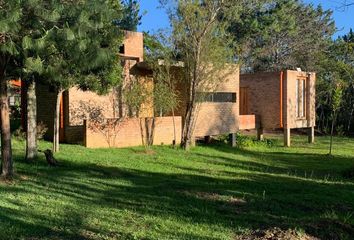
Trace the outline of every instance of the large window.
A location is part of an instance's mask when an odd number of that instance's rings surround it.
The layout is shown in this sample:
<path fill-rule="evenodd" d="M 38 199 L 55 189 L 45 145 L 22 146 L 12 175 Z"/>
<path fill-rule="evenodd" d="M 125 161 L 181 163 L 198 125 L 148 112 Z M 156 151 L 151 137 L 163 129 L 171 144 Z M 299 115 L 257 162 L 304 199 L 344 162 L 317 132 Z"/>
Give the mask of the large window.
<path fill-rule="evenodd" d="M 306 115 L 306 89 L 305 80 L 301 79 L 298 79 L 296 82 L 296 114 L 297 118 L 304 118 Z"/>
<path fill-rule="evenodd" d="M 206 92 L 202 93 L 198 93 L 198 96 L 201 102 L 213 102 L 217 103 L 228 102 L 236 103 L 236 93 L 226 92 L 219 92 L 209 93 Z"/>

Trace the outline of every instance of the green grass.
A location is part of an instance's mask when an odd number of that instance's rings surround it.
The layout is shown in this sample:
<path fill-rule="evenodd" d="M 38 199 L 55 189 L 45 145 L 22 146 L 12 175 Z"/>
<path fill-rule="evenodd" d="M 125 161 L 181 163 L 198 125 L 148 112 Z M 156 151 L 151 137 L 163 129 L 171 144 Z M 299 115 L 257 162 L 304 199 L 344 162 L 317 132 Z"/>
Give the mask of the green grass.
<path fill-rule="evenodd" d="M 354 139 L 335 138 L 334 157 L 327 157 L 328 138 L 317 138 L 317 143 L 313 145 L 305 144 L 305 137 L 294 137 L 292 148 L 283 148 L 278 140 L 273 148 L 259 144 L 243 149 L 232 148 L 222 143 L 197 147 L 188 153 L 165 146 L 153 147 L 154 153 L 145 154 L 142 148 L 90 150 L 80 146 L 62 145 L 61 152 L 56 156 L 62 166 L 55 168 L 48 167 L 42 156 L 37 162 L 30 164 L 23 161 L 24 151 L 24 142 L 14 141 L 15 166 L 17 175 L 13 183 L 0 183 L 0 239 L 233 239 L 236 235 L 246 233 L 251 230 L 278 227 L 286 230 L 290 228 L 326 239 L 354 239 L 354 180 L 343 176 L 343 171 L 354 168 Z M 51 143 L 41 142 L 41 150 L 49 147 Z"/>

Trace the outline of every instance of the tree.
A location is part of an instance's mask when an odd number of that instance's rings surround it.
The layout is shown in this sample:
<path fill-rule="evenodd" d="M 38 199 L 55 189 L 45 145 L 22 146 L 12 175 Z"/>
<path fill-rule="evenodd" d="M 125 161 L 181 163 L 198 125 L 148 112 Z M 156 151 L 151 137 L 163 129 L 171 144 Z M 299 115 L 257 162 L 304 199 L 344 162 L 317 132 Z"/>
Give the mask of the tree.
<path fill-rule="evenodd" d="M 332 94 L 328 94 L 337 87 L 333 83 L 334 77 L 328 77 L 334 75 L 336 79 L 340 80 L 342 88 L 342 102 L 341 106 L 342 110 L 337 112 L 335 128 L 339 132 L 349 134 L 353 129 L 354 101 L 354 39 L 352 31 L 347 35 L 340 37 L 336 40 L 333 41 L 327 52 L 320 55 L 320 59 L 318 67 L 317 94 L 316 93 L 317 103 L 317 124 L 319 131 L 327 132 L 331 132 L 331 126 L 333 115 L 333 111 Z"/>
<path fill-rule="evenodd" d="M 46 50 L 46 54 L 41 60 L 43 63 L 43 71 L 42 78 L 46 84 L 52 87 L 56 92 L 56 102 L 54 118 L 53 151 L 55 152 L 59 151 L 59 128 L 60 100 L 63 92 L 73 86 L 77 86 L 84 90 L 88 90 L 97 91 L 102 93 L 108 90 L 112 86 L 116 85 L 120 82 L 121 72 L 121 67 L 120 62 L 117 56 L 117 52 L 122 40 L 122 33 L 114 22 L 120 18 L 120 4 L 114 1 L 94 0 L 87 0 L 78 2 L 66 1 L 61 4 L 59 18 L 56 22 L 55 27 L 50 30 L 47 35 L 48 44 Z"/>
<path fill-rule="evenodd" d="M 227 22 L 222 14 L 228 8 L 232 7 L 230 1 L 222 1 L 224 0 L 214 1 L 210 0 L 202 1 L 182 0 L 184 1 L 174 1 L 162 2 L 168 11 L 172 27 L 172 47 L 178 54 L 178 59 L 185 65 L 180 69 L 183 73 L 183 85 L 187 87 L 186 96 L 186 111 L 184 117 L 181 145 L 185 150 L 189 149 L 193 140 L 193 135 L 197 113 L 198 105 L 198 93 L 209 91 L 214 88 L 228 73 L 228 65 L 232 60 L 230 48 L 231 45 L 227 34 L 225 30 L 227 27 Z"/>
<path fill-rule="evenodd" d="M 246 6 L 242 12 L 242 17 L 234 19 L 229 30 L 240 45 L 238 56 L 244 63 L 244 69 L 248 71 L 276 71 L 286 69 L 294 69 L 298 67 L 308 71 L 316 70 L 318 62 L 316 57 L 330 45 L 331 37 L 335 30 L 334 22 L 332 18 L 332 12 L 329 10 L 325 11 L 319 5 L 316 9 L 313 5 L 309 5 L 297 0 L 264 0 Z"/>
<path fill-rule="evenodd" d="M 331 122 L 332 120 L 331 129 L 330 146 L 329 155 L 332 155 L 333 137 L 334 131 L 334 127 L 337 119 L 337 115 L 339 110 L 341 106 L 342 99 L 343 93 L 343 83 L 337 79 L 334 79 L 334 83 L 332 97 L 332 101 L 331 108 L 332 106 Z M 332 76 L 332 77 L 336 78 L 336 76 Z"/>
<path fill-rule="evenodd" d="M 5 178 L 11 178 L 13 174 L 13 165 L 11 141 L 10 122 L 8 98 L 8 81 L 14 77 L 17 77 L 13 67 L 16 63 L 15 62 L 16 57 L 19 53 L 16 44 L 16 40 L 18 39 L 20 27 L 19 23 L 21 15 L 20 1 L 16 0 L 12 1 L 5 1 L 1 0 L 0 3 L 0 72 L 0 118 L 1 122 L 0 126 L 1 132 L 1 175 Z"/>
<path fill-rule="evenodd" d="M 26 122 L 27 124 L 25 128 L 26 134 L 26 158 L 29 162 L 37 157 L 37 117 L 36 94 L 36 83 L 43 72 L 43 60 L 45 60 L 47 55 L 47 50 L 52 43 L 49 37 L 53 28 L 57 26 L 57 22 L 60 16 L 61 7 L 58 2 L 53 1 L 49 2 L 38 1 L 21 1 L 22 16 L 20 22 L 21 29 L 19 41 L 17 44 L 19 47 L 19 56 L 17 59 L 18 66 L 17 67 L 21 72 L 21 77 L 24 84 L 23 88 L 27 93 L 27 113 Z"/>
<path fill-rule="evenodd" d="M 137 27 L 141 24 L 142 15 L 140 15 L 140 5 L 138 0 L 122 0 L 121 3 L 123 6 L 123 15 L 122 19 L 117 21 L 117 24 L 123 28 L 124 30 L 133 31 L 137 31 Z"/>

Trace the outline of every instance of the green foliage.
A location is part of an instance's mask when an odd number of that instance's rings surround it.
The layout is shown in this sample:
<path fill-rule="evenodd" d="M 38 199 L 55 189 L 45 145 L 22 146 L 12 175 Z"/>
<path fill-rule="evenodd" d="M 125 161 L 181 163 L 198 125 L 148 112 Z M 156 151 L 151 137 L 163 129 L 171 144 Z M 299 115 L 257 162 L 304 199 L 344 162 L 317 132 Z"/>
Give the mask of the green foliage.
<path fill-rule="evenodd" d="M 155 112 L 159 115 L 163 115 L 170 112 L 177 107 L 178 104 L 177 95 L 168 83 L 161 81 L 157 81 L 154 85 L 154 106 Z"/>
<path fill-rule="evenodd" d="M 197 112 L 198 102 L 197 100 L 198 92 L 205 92 L 212 91 L 232 73 L 235 71 L 235 65 L 229 64 L 234 62 L 232 47 L 232 40 L 226 31 L 228 26 L 229 21 L 222 16 L 228 7 L 232 6 L 230 2 L 220 0 L 216 1 L 212 0 L 200 1 L 189 0 L 183 1 L 178 1 L 164 1 L 170 20 L 172 26 L 171 37 L 168 42 L 168 45 L 175 54 L 170 55 L 177 58 L 171 60 L 179 60 L 179 70 L 182 76 L 179 80 L 184 87 L 184 93 L 187 97 L 185 102 L 186 112 L 184 116 L 184 120 L 181 145 L 184 149 L 188 150 L 191 144 L 192 135 L 197 117 Z"/>
<path fill-rule="evenodd" d="M 132 116 L 133 115 L 139 117 L 140 112 L 143 111 L 144 104 L 147 100 L 147 99 L 151 97 L 151 93 L 145 84 L 140 83 L 139 81 L 135 81 L 128 86 L 124 92 L 124 96 L 125 102 L 129 108 Z"/>
<path fill-rule="evenodd" d="M 175 56 L 184 63 L 183 73 L 188 87 L 193 83 L 197 86 L 199 91 L 203 92 L 203 89 L 209 89 L 220 83 L 227 73 L 227 64 L 233 61 L 232 49 L 230 49 L 232 42 L 226 30 L 228 25 L 226 19 L 221 17 L 221 13 L 229 6 L 222 1 L 209 1 L 197 1 L 178 1 L 178 3 L 171 3 L 170 19 L 172 26 L 172 31 L 171 48 L 176 51 Z"/>
<path fill-rule="evenodd" d="M 46 2 L 34 0 L 35 1 L 23 1 L 21 4 L 22 9 L 21 28 L 21 55 L 19 62 L 23 61 L 23 69 L 24 79 L 30 78 L 31 75 L 35 75 L 37 79 L 60 90 L 64 90 L 74 85 L 78 85 L 85 90 L 103 91 L 110 87 L 120 82 L 121 68 L 118 60 L 116 56 L 117 51 L 122 39 L 122 35 L 118 27 L 114 25 L 113 21 L 120 18 L 120 5 L 112 1 L 98 0 L 100 1 L 88 0 L 75 2 L 69 1 L 65 1 L 61 3 L 54 1 Z"/>
<path fill-rule="evenodd" d="M 333 111 L 337 112 L 338 116 L 336 124 L 338 126 L 343 126 L 343 131 L 347 134 L 354 130 L 354 127 L 352 122 L 354 111 L 354 64 L 354 43 L 352 33 L 348 34 L 334 41 L 326 54 L 322 54 L 320 62 L 318 66 L 316 102 L 317 101 L 318 128 L 324 132 L 328 132 L 330 128 L 329 123 L 332 118 Z M 342 111 L 338 111 L 340 107 Z"/>
<path fill-rule="evenodd" d="M 323 10 L 320 6 L 316 8 L 312 5 L 306 4 L 301 1 L 295 0 L 261 0 L 247 2 L 241 12 L 241 17 L 237 17 L 233 19 L 229 30 L 239 45 L 238 58 L 243 61 L 245 71 L 275 71 L 300 67 L 305 70 L 310 71 L 316 70 L 317 60 L 317 56 L 326 49 L 335 30 L 334 22 L 332 18 L 332 12 Z"/>
<path fill-rule="evenodd" d="M 258 141 L 253 138 L 252 137 L 243 135 L 239 133 L 237 133 L 236 140 L 237 147 L 243 149 L 241 148 L 258 147 L 268 147 L 270 148 L 276 145 L 276 140 L 272 139 L 265 139 L 261 141 Z"/>
<path fill-rule="evenodd" d="M 118 20 L 117 23 L 122 29 L 132 31 L 137 31 L 137 27 L 141 24 L 142 15 L 140 15 L 140 5 L 138 0 L 122 0 L 121 3 L 123 6 L 123 15 L 122 19 Z"/>

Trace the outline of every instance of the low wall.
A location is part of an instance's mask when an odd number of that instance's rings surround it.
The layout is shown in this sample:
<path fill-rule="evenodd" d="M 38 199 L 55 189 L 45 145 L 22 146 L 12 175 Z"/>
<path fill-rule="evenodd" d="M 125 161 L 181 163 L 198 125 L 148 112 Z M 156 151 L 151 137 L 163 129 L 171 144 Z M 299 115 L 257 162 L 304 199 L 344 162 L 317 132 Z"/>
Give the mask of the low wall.
<path fill-rule="evenodd" d="M 247 130 L 256 129 L 258 126 L 256 115 L 239 115 L 239 124 L 240 122 L 239 129 L 242 130 Z"/>
<path fill-rule="evenodd" d="M 147 126 L 145 118 L 140 119 L 136 118 L 128 118 L 123 120 L 114 119 L 110 119 L 110 122 L 103 125 L 99 125 L 89 121 L 85 121 L 84 128 L 84 145 L 89 148 L 105 148 L 112 147 L 116 148 L 136 146 L 142 145 L 142 132 L 143 132 L 144 140 L 146 140 L 147 130 Z M 155 120 L 155 127 L 153 141 L 154 145 L 159 145 L 163 144 L 168 145 L 172 144 L 174 139 L 174 132 L 176 135 L 176 144 L 180 144 L 181 137 L 182 121 L 181 117 L 158 117 Z M 150 117 L 147 122 L 151 123 L 152 119 Z M 140 131 L 142 126 L 143 131 Z"/>

